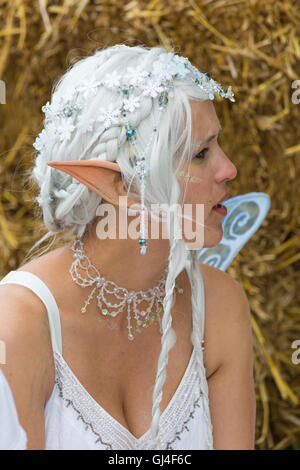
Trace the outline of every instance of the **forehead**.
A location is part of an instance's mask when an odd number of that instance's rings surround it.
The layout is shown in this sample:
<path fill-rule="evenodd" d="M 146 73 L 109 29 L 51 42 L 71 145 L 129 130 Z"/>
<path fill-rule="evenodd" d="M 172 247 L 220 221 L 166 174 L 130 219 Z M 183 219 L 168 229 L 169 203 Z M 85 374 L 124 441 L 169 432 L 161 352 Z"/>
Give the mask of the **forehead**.
<path fill-rule="evenodd" d="M 220 123 L 216 113 L 214 105 L 211 100 L 202 101 L 190 100 L 192 116 L 192 138 L 194 142 L 199 142 L 210 136 L 210 135 L 218 132 L 220 125 Z"/>

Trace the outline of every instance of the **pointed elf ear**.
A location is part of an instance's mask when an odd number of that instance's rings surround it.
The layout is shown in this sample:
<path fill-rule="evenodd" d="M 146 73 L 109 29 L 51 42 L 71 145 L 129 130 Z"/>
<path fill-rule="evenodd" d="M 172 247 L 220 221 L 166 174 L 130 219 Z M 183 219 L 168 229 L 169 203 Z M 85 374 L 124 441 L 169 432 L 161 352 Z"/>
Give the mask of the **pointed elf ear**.
<path fill-rule="evenodd" d="M 93 160 L 77 160 L 73 161 L 51 161 L 47 162 L 48 166 L 64 171 L 84 184 L 90 189 L 98 194 L 108 202 L 114 204 L 118 204 L 118 196 L 117 191 L 120 186 L 120 181 L 122 184 L 121 171 L 120 167 L 116 162 Z"/>

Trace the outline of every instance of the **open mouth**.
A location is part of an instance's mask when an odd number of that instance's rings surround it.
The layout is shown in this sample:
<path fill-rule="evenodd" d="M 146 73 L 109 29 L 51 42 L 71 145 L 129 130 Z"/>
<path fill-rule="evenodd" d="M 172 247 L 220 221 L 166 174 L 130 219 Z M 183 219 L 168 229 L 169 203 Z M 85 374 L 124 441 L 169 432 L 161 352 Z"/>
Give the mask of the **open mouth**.
<path fill-rule="evenodd" d="M 215 204 L 217 205 L 213 206 L 213 210 L 217 213 L 223 216 L 226 216 L 227 214 L 227 208 L 221 204 Z"/>

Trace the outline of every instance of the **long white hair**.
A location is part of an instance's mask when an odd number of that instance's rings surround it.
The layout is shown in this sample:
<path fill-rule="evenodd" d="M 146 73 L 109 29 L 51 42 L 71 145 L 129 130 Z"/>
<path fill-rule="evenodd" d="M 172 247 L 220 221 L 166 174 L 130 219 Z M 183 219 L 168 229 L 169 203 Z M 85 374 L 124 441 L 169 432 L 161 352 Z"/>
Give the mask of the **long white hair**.
<path fill-rule="evenodd" d="M 39 186 L 39 194 L 36 199 L 40 207 L 48 233 L 31 248 L 30 252 L 48 238 L 69 229 L 67 236 L 75 233 L 79 238 L 83 235 L 88 225 L 95 219 L 97 209 L 101 201 L 101 197 L 70 176 L 47 165 L 48 160 L 105 160 L 116 161 L 120 166 L 124 183 L 128 189 L 135 171 L 129 163 L 129 146 L 125 145 L 126 133 L 124 129 L 120 133 L 120 126 L 114 125 L 107 129 L 98 121 L 92 132 L 83 134 L 74 129 L 71 140 L 67 142 L 57 142 L 36 153 L 34 167 L 29 179 L 33 180 Z M 145 192 L 145 204 L 148 210 L 151 204 L 166 204 L 171 207 L 179 203 L 180 188 L 175 171 L 184 161 L 190 165 L 191 155 L 191 140 L 192 124 L 190 100 L 206 100 L 209 98 L 199 87 L 177 77 L 174 81 L 174 98 L 170 99 L 148 153 L 145 157 L 150 169 Z M 162 397 L 162 388 L 166 378 L 166 370 L 169 352 L 176 342 L 176 336 L 172 324 L 171 308 L 173 304 L 175 281 L 178 275 L 185 267 L 189 252 L 191 259 L 191 283 L 193 318 L 193 329 L 191 340 L 195 349 L 197 365 L 204 401 L 204 410 L 209 432 L 207 437 L 209 448 L 212 448 L 212 431 L 208 399 L 208 392 L 201 343 L 204 333 L 201 318 L 201 278 L 197 257 L 197 251 L 188 251 L 182 238 L 174 237 L 173 231 L 170 235 L 170 249 L 168 261 L 168 271 L 165 287 L 166 291 L 163 306 L 161 349 L 158 361 L 156 378 L 152 397 L 153 401 L 151 431 L 152 449 L 160 449 L 162 444 L 159 439 L 160 405 Z M 63 96 L 68 90 L 81 84 L 84 79 L 94 75 L 97 80 L 110 76 L 113 72 L 122 75 L 128 67 L 139 68 L 150 72 L 159 57 L 167 62 L 173 57 L 174 53 L 167 51 L 162 47 L 127 46 L 122 44 L 96 51 L 93 55 L 80 60 L 67 71 L 55 85 L 52 97 Z M 158 100 L 144 95 L 140 107 L 128 116 L 130 124 L 136 131 L 136 153 L 145 148 L 152 133 L 152 128 L 162 114 L 159 109 Z M 121 104 L 122 97 L 115 92 L 104 87 L 100 87 L 93 99 L 89 99 L 84 109 L 85 117 L 95 117 L 99 109 L 113 103 L 116 107 Z"/>

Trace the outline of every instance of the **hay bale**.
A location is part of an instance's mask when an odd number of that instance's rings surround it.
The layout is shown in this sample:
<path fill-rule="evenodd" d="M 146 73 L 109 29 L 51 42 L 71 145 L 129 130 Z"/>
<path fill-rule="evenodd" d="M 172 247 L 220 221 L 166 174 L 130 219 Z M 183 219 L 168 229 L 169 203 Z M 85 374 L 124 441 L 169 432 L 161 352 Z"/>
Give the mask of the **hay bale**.
<path fill-rule="evenodd" d="M 131 45 L 144 44 L 148 46 L 161 45 L 189 58 L 202 71 L 209 71 L 214 78 L 225 86 L 232 84 L 236 99 L 233 106 L 225 100 L 218 100 L 217 111 L 224 130 L 219 142 L 238 168 L 238 176 L 230 185 L 232 195 L 261 190 L 270 195 L 272 204 L 266 220 L 228 269 L 229 273 L 243 282 L 250 301 L 254 339 L 254 357 L 257 411 L 256 449 L 300 449 L 300 394 L 299 365 L 292 363 L 292 342 L 300 338 L 300 288 L 299 179 L 300 175 L 299 104 L 292 102 L 293 84 L 300 76 L 300 52 L 299 35 L 300 9 L 298 0 L 280 0 L 265 2 L 254 0 L 205 0 L 131 1 L 127 3 L 114 0 L 66 0 L 62 1 L 2 0 L 0 20 L 0 78 L 7 84 L 6 104 L 1 104 L 0 179 L 1 186 L 0 201 L 0 277 L 21 264 L 27 251 L 45 232 L 41 221 L 36 218 L 39 213 L 32 202 L 37 189 L 24 185 L 24 175 L 32 166 L 32 144 L 40 130 L 43 117 L 41 107 L 49 98 L 54 81 L 65 71 L 68 65 L 104 46 L 125 43 Z M 60 244 L 59 238 L 54 247 Z"/>

